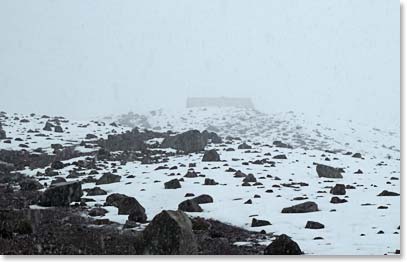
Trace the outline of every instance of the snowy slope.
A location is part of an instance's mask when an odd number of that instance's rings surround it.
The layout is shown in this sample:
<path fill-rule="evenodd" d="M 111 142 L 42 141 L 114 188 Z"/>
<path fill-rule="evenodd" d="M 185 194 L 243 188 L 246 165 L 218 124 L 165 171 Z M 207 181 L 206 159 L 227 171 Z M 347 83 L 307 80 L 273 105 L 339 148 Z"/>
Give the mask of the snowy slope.
<path fill-rule="evenodd" d="M 27 134 L 29 129 L 40 130 L 45 123 L 40 117 L 18 116 L 29 119 L 30 123 L 22 123 L 12 117 L 2 121 L 4 130 L 13 138 L 20 137 L 27 141 L 30 149 L 40 147 L 49 148 L 51 143 L 73 144 L 78 143 L 90 132 L 104 138 L 111 133 L 127 131 L 134 125 L 159 131 L 170 130 L 180 132 L 192 129 L 216 131 L 224 140 L 226 136 L 238 137 L 243 140 L 233 140 L 228 144 L 210 144 L 206 149 L 215 148 L 220 154 L 222 162 L 202 162 L 202 153 L 170 157 L 165 165 L 169 167 L 178 166 L 175 170 L 154 170 L 162 164 L 143 165 L 138 162 L 131 162 L 120 166 L 116 174 L 123 176 L 120 182 L 99 186 L 110 194 L 116 192 L 135 197 L 145 208 L 149 220 L 163 209 L 175 209 L 185 198 L 185 193 L 208 194 L 215 198 L 213 203 L 201 205 L 203 212 L 189 215 L 213 218 L 252 230 L 264 230 L 278 234 L 284 233 L 295 239 L 306 254 L 321 255 L 376 255 L 391 254 L 400 247 L 400 197 L 377 197 L 384 189 L 400 193 L 400 135 L 398 130 L 382 130 L 339 119 L 327 123 L 318 118 L 308 119 L 302 115 L 291 112 L 282 114 L 268 115 L 249 109 L 195 108 L 175 112 L 159 110 L 142 115 L 112 117 L 103 125 L 98 122 L 72 122 L 62 123 L 67 132 L 57 134 L 49 133 L 50 139 Z M 318 178 L 313 162 L 345 168 L 344 179 Z M 188 163 L 197 163 L 193 169 L 206 177 L 186 178 L 180 189 L 165 190 L 163 183 L 175 178 L 181 178 L 188 172 Z M 319 207 L 319 212 L 299 214 L 282 214 L 282 209 L 306 201 L 315 201 Z M 332 204 L 330 190 L 336 184 L 343 184 L 355 187 L 355 189 L 347 189 L 345 198 L 348 202 L 340 204 Z M 233 177 L 234 172 L 225 172 L 229 167 L 248 174 L 252 173 L 262 185 L 243 187 L 241 178 Z M 105 207 L 110 211 L 105 217 L 121 223 L 126 221 L 127 215 L 118 215 L 115 207 Z M 250 224 L 253 217 L 270 221 L 272 225 L 253 229 Z M 325 225 L 324 229 L 306 229 L 305 225 L 308 220 L 320 222 Z M 275 166 L 244 163 L 265 158 L 275 161 Z M 11 144 L 0 143 L 0 148 L 19 149 L 19 142 L 12 140 Z M 293 149 L 270 146 L 277 140 L 293 145 Z M 91 197 L 97 201 L 88 205 L 103 205 L 107 195 Z M 212 186 L 202 185 L 205 178 L 215 179 L 219 184 Z M 251 150 L 236 149 L 244 141 L 251 145 Z M 45 169 L 26 170 L 25 174 L 32 176 Z M 61 169 L 61 176 L 67 176 L 72 166 Z M 353 157 L 345 152 L 362 153 L 363 159 Z M 271 157 L 285 153 L 288 159 L 273 159 Z M 110 121 L 128 125 L 116 127 L 109 126 Z M 301 182 L 308 185 L 287 187 L 287 184 Z M 52 179 L 46 176 L 40 183 L 50 183 Z M 93 188 L 95 183 L 86 183 L 83 188 Z M 364 174 L 354 174 L 360 168 Z M 292 200 L 296 197 L 304 197 L 304 200 Z M 250 198 L 253 204 L 244 204 Z M 113 171 L 111 166 L 104 171 Z M 64 162 L 74 162 L 76 158 Z M 377 209 L 381 205 L 387 209 Z M 126 178 L 133 174 L 135 178 Z M 234 151 L 225 150 L 232 147 Z M 320 240 L 313 239 L 321 236 Z M 256 194 L 261 198 L 254 198 Z M 273 192 L 267 193 L 270 188 Z"/>

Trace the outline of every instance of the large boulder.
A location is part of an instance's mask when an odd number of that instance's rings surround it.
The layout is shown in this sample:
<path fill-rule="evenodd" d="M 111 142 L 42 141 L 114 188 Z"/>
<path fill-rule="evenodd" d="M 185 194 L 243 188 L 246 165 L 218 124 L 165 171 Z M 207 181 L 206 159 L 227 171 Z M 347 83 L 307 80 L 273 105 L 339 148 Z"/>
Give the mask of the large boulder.
<path fill-rule="evenodd" d="M 220 157 L 216 150 L 214 149 L 210 149 L 212 150 L 209 150 L 205 152 L 203 157 L 202 160 L 203 162 L 220 161 Z"/>
<path fill-rule="evenodd" d="M 47 189 L 43 194 L 40 199 L 39 205 L 44 206 L 69 206 L 71 202 L 79 202 L 83 194 L 82 190 L 81 183 L 76 181 L 77 182 L 64 182 L 55 184 Z"/>
<path fill-rule="evenodd" d="M 121 178 L 121 176 L 112 174 L 110 173 L 105 173 L 96 181 L 96 185 L 106 184 L 117 183 L 115 182 L 120 182 Z"/>
<path fill-rule="evenodd" d="M 197 130 L 190 130 L 183 133 L 174 136 L 170 136 L 164 139 L 160 146 L 163 148 L 171 148 L 182 151 L 185 153 L 194 153 L 198 152 L 203 151 L 208 142 L 208 137 L 203 134 Z"/>
<path fill-rule="evenodd" d="M 108 206 L 114 206 L 118 208 L 118 212 L 119 216 L 124 214 L 129 215 L 129 220 L 142 223 L 146 222 L 147 218 L 144 207 L 133 197 L 125 196 L 127 195 L 115 193 L 108 196 L 106 199 L 105 205 Z"/>
<path fill-rule="evenodd" d="M 291 239 L 291 238 L 284 234 L 283 234 L 279 236 L 269 245 L 268 245 L 264 251 L 265 256 L 266 255 L 300 255 L 303 253 L 302 252 L 300 248 L 296 242 Z"/>
<path fill-rule="evenodd" d="M 306 202 L 282 209 L 282 213 L 302 213 L 313 212 L 318 211 L 318 205 L 314 202 L 308 201 Z"/>
<path fill-rule="evenodd" d="M 192 255 L 197 254 L 197 245 L 192 228 L 192 223 L 186 214 L 181 211 L 171 211 L 162 211 L 160 214 L 156 215 L 143 232 L 143 238 L 145 243 L 144 254 L 149 255 Z"/>
<path fill-rule="evenodd" d="M 336 168 L 329 166 L 321 164 L 317 164 L 316 169 L 317 173 L 319 177 L 332 178 L 343 178 L 342 173 L 341 175 L 342 171 L 340 168 Z"/>

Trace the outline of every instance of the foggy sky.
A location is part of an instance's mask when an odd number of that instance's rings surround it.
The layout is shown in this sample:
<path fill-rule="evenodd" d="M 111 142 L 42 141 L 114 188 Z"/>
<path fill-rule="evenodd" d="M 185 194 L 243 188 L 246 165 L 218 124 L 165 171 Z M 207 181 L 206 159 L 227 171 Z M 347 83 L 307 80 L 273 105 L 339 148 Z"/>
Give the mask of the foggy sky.
<path fill-rule="evenodd" d="M 337 116 L 384 125 L 399 125 L 400 51 L 399 1 L 377 0 L 261 0 L 251 1 L 201 0 L 197 1 L 173 0 L 85 1 L 81 0 L 33 1 L 1 0 L 0 8 L 0 110 L 13 112 L 57 114 L 75 118 L 169 107 L 184 108 L 187 96 L 218 96 L 251 97 L 260 110 L 271 112 L 291 110 L 330 117 Z"/>

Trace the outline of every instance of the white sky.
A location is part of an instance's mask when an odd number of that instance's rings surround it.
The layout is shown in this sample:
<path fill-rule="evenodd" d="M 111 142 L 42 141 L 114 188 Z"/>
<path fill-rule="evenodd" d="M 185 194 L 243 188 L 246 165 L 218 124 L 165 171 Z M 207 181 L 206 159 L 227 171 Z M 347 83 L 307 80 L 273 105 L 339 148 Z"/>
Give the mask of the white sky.
<path fill-rule="evenodd" d="M 0 109 L 9 112 L 33 112 L 64 115 L 76 118 L 90 116 L 169 107 L 184 107 L 186 96 L 251 96 L 259 109 L 270 112 L 291 110 L 330 117 L 335 116 L 368 122 L 375 126 L 399 126 L 400 58 L 400 4 L 398 0 L 245 0 L 196 0 L 135 0 L 123 1 L 46 0 L 28 1 L 2 0 L 0 4 Z"/>

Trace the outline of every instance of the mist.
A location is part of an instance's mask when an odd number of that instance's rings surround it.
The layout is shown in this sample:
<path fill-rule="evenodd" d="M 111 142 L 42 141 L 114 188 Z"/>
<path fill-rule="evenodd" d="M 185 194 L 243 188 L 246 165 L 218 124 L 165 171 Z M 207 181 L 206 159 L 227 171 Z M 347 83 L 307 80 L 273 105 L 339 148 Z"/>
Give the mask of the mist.
<path fill-rule="evenodd" d="M 327 119 L 339 117 L 367 123 L 373 126 L 390 126 L 398 129 L 400 122 L 400 17 L 391 14 L 399 13 L 399 1 L 367 0 L 348 1 L 326 0 L 304 1 L 298 0 L 232 1 L 123 1 L 9 1 L 5 0 L 0 2 L 0 110 L 8 112 L 35 113 L 66 116 L 78 119 L 96 116 L 125 113 L 129 111 L 140 112 L 160 108 L 184 108 L 187 97 L 211 96 L 250 97 L 259 110 L 272 113 L 292 110 L 310 115 L 321 115 Z"/>

